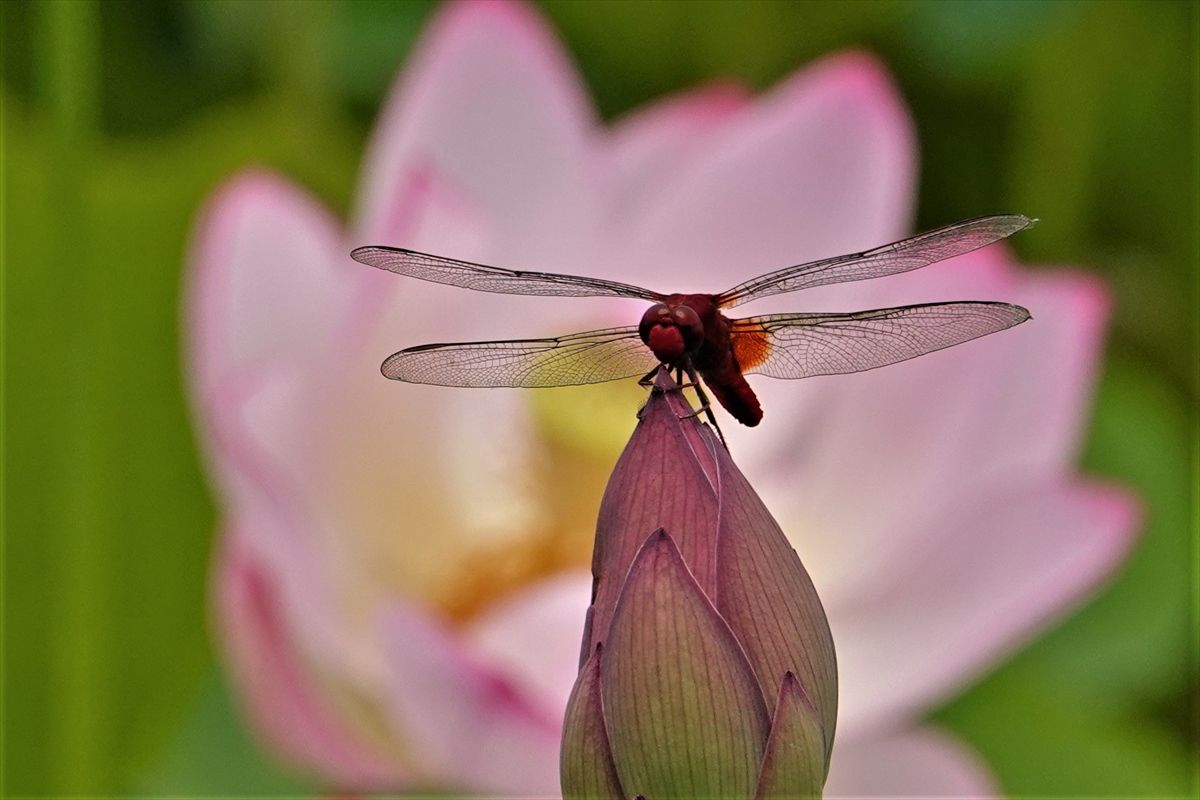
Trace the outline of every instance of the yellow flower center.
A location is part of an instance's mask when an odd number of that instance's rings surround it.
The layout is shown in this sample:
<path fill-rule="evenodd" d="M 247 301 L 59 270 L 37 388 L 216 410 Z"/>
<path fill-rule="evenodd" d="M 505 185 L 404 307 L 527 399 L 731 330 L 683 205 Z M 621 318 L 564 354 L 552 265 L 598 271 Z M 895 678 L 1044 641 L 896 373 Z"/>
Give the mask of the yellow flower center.
<path fill-rule="evenodd" d="M 636 421 L 634 412 L 645 399 L 645 390 L 632 381 L 531 392 L 530 401 L 539 448 L 533 481 L 544 504 L 542 523 L 520 538 L 471 546 L 455 563 L 453 575 L 429 598 L 452 619 L 464 622 L 504 596 L 564 570 L 586 568 L 589 564 L 599 502 L 612 468 Z"/>

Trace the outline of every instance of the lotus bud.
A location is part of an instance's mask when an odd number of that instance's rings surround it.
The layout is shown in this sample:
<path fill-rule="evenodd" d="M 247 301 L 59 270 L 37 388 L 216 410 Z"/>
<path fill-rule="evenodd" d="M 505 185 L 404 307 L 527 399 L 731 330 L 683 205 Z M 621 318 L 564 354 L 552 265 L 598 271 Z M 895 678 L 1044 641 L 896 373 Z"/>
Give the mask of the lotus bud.
<path fill-rule="evenodd" d="M 562 789 L 566 800 L 666 800 L 670 798 L 820 798 L 835 730 L 837 697 L 835 655 L 827 621 L 814 587 L 792 546 L 711 430 L 697 420 L 678 385 L 661 371 L 633 435 L 616 466 L 601 503 L 593 562 L 593 597 L 585 623 L 580 671 L 566 711 L 561 756 Z"/>

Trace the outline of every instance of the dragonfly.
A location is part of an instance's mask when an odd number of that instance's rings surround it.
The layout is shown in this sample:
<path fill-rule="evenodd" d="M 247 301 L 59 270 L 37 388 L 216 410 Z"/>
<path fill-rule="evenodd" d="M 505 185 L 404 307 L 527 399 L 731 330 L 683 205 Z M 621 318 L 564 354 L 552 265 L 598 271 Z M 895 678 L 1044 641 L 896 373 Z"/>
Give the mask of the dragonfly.
<path fill-rule="evenodd" d="M 390 246 L 366 246 L 353 249 L 351 256 L 361 263 L 412 278 L 485 292 L 560 297 L 600 296 L 643 299 L 652 303 L 636 326 L 616 327 L 545 338 L 425 344 L 403 349 L 387 357 L 380 368 L 384 376 L 397 381 L 445 386 L 538 388 L 590 384 L 640 376 L 648 386 L 662 369 L 675 372 L 677 383 L 695 388 L 705 415 L 724 441 L 703 385 L 738 423 L 754 427 L 764 418 L 761 404 L 744 376 L 754 374 L 783 379 L 853 373 L 893 364 L 1006 329 L 1030 319 L 1030 312 L 1021 306 L 995 301 L 937 302 L 841 313 L 785 313 L 731 319 L 722 312 L 758 299 L 819 286 L 876 278 L 907 272 L 982 248 L 1031 226 L 1037 221 L 1021 215 L 993 215 L 961 221 L 869 250 L 785 267 L 746 281 L 720 293 L 664 293 L 601 278 L 503 268 Z"/>

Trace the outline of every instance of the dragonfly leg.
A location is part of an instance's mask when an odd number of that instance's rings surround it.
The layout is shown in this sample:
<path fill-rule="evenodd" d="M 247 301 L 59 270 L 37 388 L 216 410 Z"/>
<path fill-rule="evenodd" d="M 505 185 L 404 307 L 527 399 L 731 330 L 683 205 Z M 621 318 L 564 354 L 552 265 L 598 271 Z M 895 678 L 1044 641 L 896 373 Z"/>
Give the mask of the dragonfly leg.
<path fill-rule="evenodd" d="M 683 370 L 678 370 L 676 377 L 676 382 L 680 390 L 692 388 L 696 389 L 698 395 L 701 391 L 699 382 L 692 377 L 695 374 L 688 370 L 689 380 L 683 380 Z"/>
<path fill-rule="evenodd" d="M 638 381 L 639 385 L 643 387 L 649 387 L 653 385 L 656 377 L 662 368 L 661 364 L 655 367 L 651 370 Z"/>
<path fill-rule="evenodd" d="M 676 374 L 675 378 L 677 386 L 681 390 L 689 388 L 696 388 L 698 395 L 701 391 L 699 382 L 694 379 L 695 372 L 688 367 L 687 372 L 689 378 L 687 381 L 683 380 L 684 368 L 676 368 Z"/>
<path fill-rule="evenodd" d="M 713 428 L 722 444 L 729 450 L 722 432 L 712 411 L 711 404 L 693 367 L 689 363 L 686 368 L 687 373 L 690 380 L 690 386 L 695 390 L 701 407 L 684 418 L 693 418 L 698 416 L 702 413 L 706 415 L 708 421 Z"/>

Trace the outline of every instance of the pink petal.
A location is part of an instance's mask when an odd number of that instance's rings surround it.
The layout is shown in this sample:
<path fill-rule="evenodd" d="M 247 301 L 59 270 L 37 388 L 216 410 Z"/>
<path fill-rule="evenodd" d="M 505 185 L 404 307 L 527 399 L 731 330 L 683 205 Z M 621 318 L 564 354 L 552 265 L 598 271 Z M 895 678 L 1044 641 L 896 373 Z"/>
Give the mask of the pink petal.
<path fill-rule="evenodd" d="M 454 338 L 454 328 L 483 328 L 505 310 L 499 303 L 456 318 L 442 299 L 419 293 L 429 288 L 350 262 L 348 268 L 385 282 L 352 306 L 353 313 L 323 333 L 323 346 L 298 350 L 293 361 L 264 364 L 224 381 L 198 403 L 210 465 L 227 504 L 241 505 L 249 495 L 269 493 L 279 514 L 293 514 L 305 522 L 288 528 L 303 532 L 312 557 L 341 565 L 340 579 L 361 569 L 374 577 L 384 571 L 390 592 L 408 576 L 424 573 L 422 552 L 396 549 L 394 519 L 380 497 L 401 504 L 406 497 L 446 497 L 449 502 L 419 504 L 432 515 L 424 519 L 410 509 L 405 517 L 413 528 L 423 525 L 463 533 L 463 538 L 504 533 L 529 524 L 536 511 L 520 465 L 532 446 L 523 393 L 489 397 L 487 416 L 478 415 L 478 394 L 399 385 L 383 379 L 377 369 L 382 358 L 415 337 Z M 485 236 L 485 221 L 435 174 L 427 171 L 409 184 L 407 227 L 418 247 L 452 240 L 471 249 Z M 459 552 L 462 540 L 414 536 L 422 543 Z M 405 304 L 394 311 L 380 304 L 406 283 Z M 380 588 L 359 577 L 342 583 L 363 594 Z M 454 564 L 452 556 L 432 563 Z"/>
<path fill-rule="evenodd" d="M 421 40 L 383 112 L 364 165 L 359 233 L 366 242 L 401 245 L 393 218 L 408 172 L 427 166 L 443 174 L 494 220 L 503 240 L 497 243 L 497 254 L 532 260 L 582 245 L 586 228 L 596 217 L 595 175 L 590 152 L 593 122 L 590 105 L 565 53 L 539 16 L 520 3 L 465 2 L 445 5 Z"/>
<path fill-rule="evenodd" d="M 429 781 L 475 791 L 524 797 L 556 796 L 559 788 L 558 761 L 561 731 L 559 714 L 548 715 L 534 705 L 507 680 L 489 668 L 444 626 L 397 603 L 384 616 L 380 632 L 389 658 L 390 694 L 384 698 L 397 730 L 403 731 Z"/>
<path fill-rule="evenodd" d="M 382 679 L 376 644 L 364 630 L 361 618 L 348 614 L 346 586 L 371 588 L 365 574 L 348 581 L 345 572 L 353 548 L 346 546 L 357 538 L 351 528 L 337 528 L 312 485 L 316 477 L 302 467 L 308 457 L 303 435 L 285 433 L 286 426 L 304 421 L 292 406 L 296 405 L 294 371 L 269 370 L 224 382 L 213 402 L 230 410 L 216 416 L 224 425 L 214 429 L 215 439 L 213 473 L 221 485 L 227 516 L 235 521 L 239 547 L 252 554 L 260 570 L 269 576 L 282 609 L 290 616 L 293 644 L 325 675 L 344 685 L 356 684 L 365 691 L 374 691 Z M 284 453 L 271 451 L 272 444 L 289 444 Z M 287 461 L 289 454 L 299 461 Z"/>
<path fill-rule="evenodd" d="M 950 694 L 1081 599 L 1118 565 L 1133 541 L 1137 523 L 1136 503 L 1122 490 L 1093 483 L 1057 484 L 1024 484 L 957 506 L 929 525 L 923 545 L 924 558 L 894 571 L 852 604 L 828 608 L 839 658 L 839 674 L 843 689 L 842 724 L 852 732 L 915 714 Z"/>
<path fill-rule="evenodd" d="M 315 548 L 319 526 L 304 479 L 310 477 L 289 458 L 303 452 L 303 439 L 286 429 L 299 420 L 292 406 L 301 386 L 295 369 L 280 367 L 239 375 L 222 383 L 201 412 L 212 421 L 207 437 L 209 469 L 220 490 L 226 518 L 234 520 L 239 549 L 252 553 L 259 570 L 269 575 L 280 604 L 292 620 L 290 633 L 307 653 L 321 655 L 327 669 L 334 669 L 333 659 L 351 652 L 344 641 L 347 633 L 327 575 L 328 563 Z M 272 444 L 282 445 L 282 452 L 272 452 Z"/>
<path fill-rule="evenodd" d="M 663 287 L 676 291 L 721 291 L 760 272 L 816 258 L 861 250 L 864 242 L 888 242 L 904 232 L 911 211 L 915 154 L 911 121 L 884 69 L 868 55 L 851 53 L 825 59 L 780 85 L 722 129 L 705 157 L 693 165 L 687 178 L 668 183 L 628 232 L 628 251 L 642 270 L 652 266 Z"/>
<path fill-rule="evenodd" d="M 992 248 L 892 279 L 862 285 L 869 296 L 850 302 L 865 307 L 943 300 L 990 299 L 1016 303 L 1029 308 L 1034 319 L 1017 329 L 856 380 L 838 381 L 839 405 L 853 402 L 853 411 L 867 410 L 885 382 L 901 394 L 886 408 L 924 422 L 926 429 L 938 423 L 944 407 L 969 409 L 965 422 L 976 422 L 963 436 L 946 441 L 959 449 L 943 455 L 954 466 L 982 452 L 997 454 L 998 469 L 1063 469 L 1072 466 L 1090 400 L 1095 370 L 1101 355 L 1110 300 L 1104 285 L 1088 275 L 1067 270 L 1030 272 L 1017 267 L 1003 247 Z M 878 424 L 866 431 L 856 424 L 859 440 L 879 432 Z M 875 398 L 876 417 L 882 404 Z M 943 480 L 944 471 L 933 479 Z M 1037 228 L 1024 235 L 1036 235 Z"/>
<path fill-rule="evenodd" d="M 372 594 L 373 572 L 355 561 L 372 542 L 348 528 L 336 528 L 289 480 L 289 469 L 261 469 L 263 455 L 244 432 L 238 442 L 246 446 L 238 465 L 253 490 L 241 506 L 262 512 L 237 537 L 247 551 L 263 554 L 263 571 L 275 583 L 278 606 L 296 619 L 287 634 L 293 664 L 304 664 L 336 685 L 316 696 L 328 697 L 330 692 L 373 698 L 398 690 L 401 700 L 413 698 L 401 690 L 416 685 L 426 706 L 391 718 L 396 727 L 384 731 L 390 748 L 387 757 L 392 762 L 418 765 L 419 772 L 405 775 L 405 785 L 454 782 L 471 788 L 520 792 L 533 787 L 550 791 L 557 783 L 554 772 L 562 705 L 551 705 L 538 697 L 516 700 L 519 693 L 502 672 L 474 667 L 484 659 L 464 654 L 465 643 L 435 628 L 430 620 L 392 600 L 389 633 L 419 631 L 428 640 L 403 654 L 411 660 L 389 658 L 394 653 L 374 630 L 363 630 L 359 616 L 346 606 L 387 595 Z M 573 613 L 574 632 L 557 638 L 564 647 L 565 680 L 572 674 L 586 590 Z M 254 406 L 271 407 L 261 392 L 240 405 L 247 420 L 255 420 Z M 446 745 L 445 725 L 471 726 L 473 737 L 456 737 L 454 745 Z M 337 585 L 355 575 L 353 589 L 360 594 L 349 603 Z M 268 720 L 261 725 L 269 741 L 286 734 Z M 396 781 L 379 779 L 362 785 L 377 789 L 397 786 Z M 248 630 L 244 636 L 249 645 L 259 644 L 260 631 Z M 421 680 L 434 672 L 446 683 Z M 377 660 L 379 647 L 386 650 L 382 665 Z M 492 728 L 478 720 L 493 715 Z M 279 747 L 292 747 L 285 735 Z M 254 682 L 248 692 L 257 692 L 261 688 Z M 483 755 L 466 755 L 478 747 Z M 269 423 L 269 412 L 260 419 Z"/>
<path fill-rule="evenodd" d="M 1019 327 L 907 362 L 856 375 L 808 380 L 802 393 L 786 381 L 754 381 L 765 411 L 761 441 L 754 442 L 745 469 L 786 530 L 793 534 L 827 603 L 853 597 L 901 561 L 922 557 L 927 550 L 918 543 L 944 502 L 964 499 L 1021 475 L 1054 478 L 1072 464 L 1100 352 L 1106 301 L 1094 283 L 1073 274 L 1023 275 L 982 255 L 963 258 L 960 274 L 943 273 L 957 284 L 968 285 L 967 273 L 986 285 L 978 292 L 926 289 L 929 299 L 988 296 L 1029 306 L 1035 318 Z M 738 453 L 747 436 L 732 430 L 730 438 Z M 848 494 L 869 493 L 870 502 L 848 502 Z M 798 480 L 806 487 L 802 496 L 793 491 Z"/>
<path fill-rule="evenodd" d="M 423 597 L 438 597 L 454 581 L 463 578 L 464 552 L 494 551 L 508 542 L 519 543 L 544 524 L 542 500 L 530 478 L 536 445 L 524 399 L 518 392 L 497 392 L 483 399 L 477 392 L 391 383 L 379 375 L 377 365 L 368 372 L 345 376 L 340 394 L 333 398 L 328 412 L 312 419 L 317 457 L 304 470 L 318 490 L 302 499 L 320 524 L 320 551 L 339 565 L 345 591 L 381 599 L 397 591 Z"/>
<path fill-rule="evenodd" d="M 316 356 L 354 301 L 357 284 L 334 219 L 314 200 L 282 179 L 266 173 L 248 172 L 232 180 L 207 205 L 189 254 L 190 276 L 185 299 L 189 337 L 189 377 L 200 398 L 212 392 L 218 380 L 237 371 L 273 361 Z"/>
<path fill-rule="evenodd" d="M 406 776 L 398 760 L 343 724 L 321 687 L 304 668 L 304 659 L 298 652 L 282 601 L 269 570 L 265 570 L 242 544 L 240 535 L 231 530 L 224 535 L 215 573 L 216 611 L 225 652 L 246 710 L 271 747 L 283 758 L 298 767 L 315 773 L 322 781 L 346 789 L 395 785 Z"/>
<path fill-rule="evenodd" d="M 1065 270 L 1030 273 L 1019 270 L 1000 253 L 981 254 L 976 260 L 986 280 L 992 258 L 1001 262 L 1002 272 L 996 286 L 972 286 L 973 282 L 946 275 L 940 291 L 929 284 L 926 294 L 936 300 L 949 294 L 982 294 L 1027 306 L 1034 318 L 1026 325 L 962 349 L 961 377 L 975 386 L 989 382 L 995 387 L 982 396 L 976 393 L 969 397 L 960 383 L 951 401 L 974 402 L 976 423 L 957 440 L 961 448 L 958 463 L 970 453 L 993 452 L 999 455 L 994 469 L 1018 472 L 1067 470 L 1074 465 L 1081 435 L 1089 413 L 1096 370 L 1101 360 L 1110 301 L 1106 287 L 1092 276 Z"/>
<path fill-rule="evenodd" d="M 693 166 L 704 157 L 732 121 L 748 107 L 750 101 L 743 87 L 728 83 L 709 86 L 657 101 L 619 121 L 608 134 L 613 226 L 624 226 L 637 219 L 647 202 L 656 198 L 674 182 L 686 177 Z"/>
<path fill-rule="evenodd" d="M 481 658 L 504 675 L 524 694 L 544 708 L 548 714 L 561 714 L 571 690 L 579 660 L 579 643 L 590 597 L 591 577 L 585 570 L 558 574 L 522 589 L 519 593 L 492 605 L 470 623 L 465 635 Z"/>
<path fill-rule="evenodd" d="M 993 798 L 1000 795 L 999 789 L 978 756 L 971 752 L 960 742 L 936 729 L 928 727 L 871 739 L 845 741 L 840 739 L 835 749 L 824 797 L 830 800 L 841 798 L 894 798 L 903 797 L 971 799 Z"/>
<path fill-rule="evenodd" d="M 387 383 L 378 376 L 378 364 L 400 336 L 391 333 L 385 342 L 365 341 L 380 326 L 390 329 L 393 316 L 380 314 L 400 282 L 350 260 L 331 218 L 314 202 L 273 176 L 249 173 L 237 179 L 213 201 L 201 227 L 190 269 L 189 372 L 197 389 L 192 396 L 204 428 L 200 440 L 210 448 L 209 460 L 219 482 L 228 489 L 228 474 L 254 460 L 261 478 L 281 471 L 293 479 L 310 477 L 316 438 L 312 418 L 337 415 L 327 408 L 330 397 L 344 393 L 346 376 L 369 376 L 372 388 Z M 403 198 L 407 228 L 415 244 L 455 242 L 469 247 L 481 237 L 479 220 L 432 172 L 414 175 Z M 425 328 L 436 315 L 419 316 L 436 303 L 417 303 L 406 316 Z M 233 345 L 239 342 L 255 354 L 236 358 Z M 321 487 L 317 484 L 293 486 L 293 491 L 313 492 Z M 269 323 L 275 329 L 265 332 L 257 329 Z"/>
<path fill-rule="evenodd" d="M 297 474 L 293 468 L 304 448 L 305 439 L 294 436 L 304 416 L 300 408 L 306 400 L 301 371 L 292 365 L 277 363 L 231 376 L 220 382 L 198 407 L 197 412 L 206 428 L 202 440 L 207 450 L 209 472 L 219 488 L 226 507 L 234 510 L 261 509 L 264 504 L 285 503 L 299 495 L 303 487 L 296 483 Z"/>
<path fill-rule="evenodd" d="M 362 639 L 342 616 L 346 607 L 339 593 L 339 580 L 357 538 L 330 513 L 319 475 L 312 470 L 311 399 L 298 370 L 282 367 L 241 375 L 222 384 L 210 400 L 208 416 L 215 422 L 210 432 L 210 470 L 221 491 L 227 516 L 237 521 L 242 544 L 255 552 L 262 568 L 270 571 L 281 601 L 294 622 L 292 636 L 328 670 L 343 672 L 372 679 L 378 671 L 354 662 L 362 660 Z M 361 575 L 354 585 L 366 584 Z"/>

